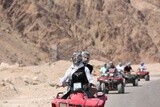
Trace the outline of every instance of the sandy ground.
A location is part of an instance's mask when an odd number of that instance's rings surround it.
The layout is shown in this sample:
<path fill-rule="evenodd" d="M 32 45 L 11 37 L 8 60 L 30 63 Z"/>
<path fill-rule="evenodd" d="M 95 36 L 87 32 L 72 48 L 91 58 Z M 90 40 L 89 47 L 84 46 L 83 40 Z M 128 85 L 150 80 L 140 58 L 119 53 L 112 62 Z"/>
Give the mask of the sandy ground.
<path fill-rule="evenodd" d="M 18 67 L 18 65 L 17 64 L 13 65 L 9 65 L 4 63 L 0 65 L 0 107 L 51 107 L 50 103 L 53 97 L 54 98 L 55 97 L 57 92 L 66 90 L 64 89 L 66 88 L 60 88 L 56 89 L 54 86 L 59 80 L 59 78 L 63 76 L 66 70 L 70 65 L 71 63 L 70 61 L 66 61 L 60 60 L 60 61 L 53 63 L 49 64 L 45 64 L 37 66 Z M 153 64 L 146 64 L 148 71 L 150 71 L 150 75 L 160 75 L 160 63 L 155 63 Z M 99 75 L 99 67 L 104 64 L 104 62 L 93 60 L 91 60 L 90 62 L 93 66 L 94 64 L 93 78 L 96 84 L 96 79 Z M 137 69 L 138 65 L 132 65 L 132 66 L 135 72 Z"/>

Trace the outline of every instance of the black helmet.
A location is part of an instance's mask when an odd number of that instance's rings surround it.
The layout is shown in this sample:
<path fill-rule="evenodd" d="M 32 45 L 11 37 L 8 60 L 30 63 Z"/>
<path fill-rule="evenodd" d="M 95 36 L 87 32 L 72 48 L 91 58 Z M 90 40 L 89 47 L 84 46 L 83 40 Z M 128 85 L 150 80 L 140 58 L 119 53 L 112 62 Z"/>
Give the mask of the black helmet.
<path fill-rule="evenodd" d="M 78 66 L 82 61 L 82 56 L 80 52 L 74 52 L 72 56 L 72 60 L 74 65 Z"/>

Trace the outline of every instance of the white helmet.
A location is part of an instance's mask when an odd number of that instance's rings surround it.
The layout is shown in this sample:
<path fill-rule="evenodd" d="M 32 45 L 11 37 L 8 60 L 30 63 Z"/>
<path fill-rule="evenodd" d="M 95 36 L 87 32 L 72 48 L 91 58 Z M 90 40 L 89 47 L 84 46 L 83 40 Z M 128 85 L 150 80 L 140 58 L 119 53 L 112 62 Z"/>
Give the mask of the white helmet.
<path fill-rule="evenodd" d="M 81 55 L 82 53 L 82 57 L 90 57 L 90 53 L 86 51 L 82 51 Z"/>
<path fill-rule="evenodd" d="M 82 56 L 80 52 L 74 52 L 72 56 L 72 61 L 74 65 L 78 66 L 82 61 Z"/>
<path fill-rule="evenodd" d="M 113 64 L 113 62 L 111 61 L 108 63 Z"/>
<path fill-rule="evenodd" d="M 130 66 L 131 66 L 131 62 L 128 62 L 127 65 Z"/>

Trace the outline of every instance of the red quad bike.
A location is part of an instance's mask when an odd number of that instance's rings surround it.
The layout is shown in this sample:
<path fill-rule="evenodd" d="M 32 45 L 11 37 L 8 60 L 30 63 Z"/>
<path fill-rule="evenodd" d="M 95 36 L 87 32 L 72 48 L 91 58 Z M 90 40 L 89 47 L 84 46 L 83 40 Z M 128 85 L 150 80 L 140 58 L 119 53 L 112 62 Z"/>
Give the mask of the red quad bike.
<path fill-rule="evenodd" d="M 138 75 L 138 79 L 140 82 L 140 79 L 145 79 L 145 81 L 150 81 L 150 76 L 148 71 L 140 70 L 136 72 L 136 75 Z"/>
<path fill-rule="evenodd" d="M 64 92 L 59 92 L 56 97 L 56 98 L 53 99 L 51 103 L 52 107 L 104 107 L 105 103 L 106 99 L 107 101 L 107 96 L 105 96 L 105 94 L 101 92 L 97 92 L 95 97 L 93 98 L 88 98 L 83 88 L 82 87 L 81 83 L 74 83 L 74 84 L 73 88 L 74 87 L 71 91 L 71 94 L 66 98 L 68 99 L 63 99 L 61 98 L 63 93 Z"/>
<path fill-rule="evenodd" d="M 125 89 L 124 82 L 123 81 L 123 77 L 121 76 L 117 76 L 119 75 L 115 74 L 115 69 L 110 69 L 109 72 L 103 75 L 102 75 L 98 78 L 97 79 L 98 83 L 97 86 L 97 90 L 103 91 L 103 92 L 108 94 L 110 90 L 111 91 L 118 90 L 118 93 L 124 93 Z"/>

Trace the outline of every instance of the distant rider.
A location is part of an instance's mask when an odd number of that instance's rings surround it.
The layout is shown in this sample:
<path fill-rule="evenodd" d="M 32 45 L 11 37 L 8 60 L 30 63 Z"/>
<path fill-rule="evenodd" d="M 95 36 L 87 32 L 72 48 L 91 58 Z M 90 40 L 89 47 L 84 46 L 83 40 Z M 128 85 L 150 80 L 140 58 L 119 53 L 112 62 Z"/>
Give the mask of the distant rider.
<path fill-rule="evenodd" d="M 106 62 L 100 69 L 100 71 L 101 75 L 102 75 L 108 72 L 108 68 Z"/>
<path fill-rule="evenodd" d="M 118 74 L 116 67 L 112 61 L 109 62 L 108 73 L 114 73 L 114 75 L 115 77 L 119 75 Z"/>
<path fill-rule="evenodd" d="M 121 62 L 116 66 L 116 68 L 118 72 L 122 72 L 124 69 L 124 68 Z"/>
<path fill-rule="evenodd" d="M 127 73 L 131 73 L 132 69 L 131 64 L 131 62 L 128 62 L 124 68 L 124 72 Z"/>
<path fill-rule="evenodd" d="M 141 62 L 139 68 L 137 68 L 141 71 L 146 71 L 146 65 L 145 67 L 144 62 Z"/>
<path fill-rule="evenodd" d="M 116 69 L 116 68 L 113 62 L 111 60 L 109 63 L 109 69 Z"/>

